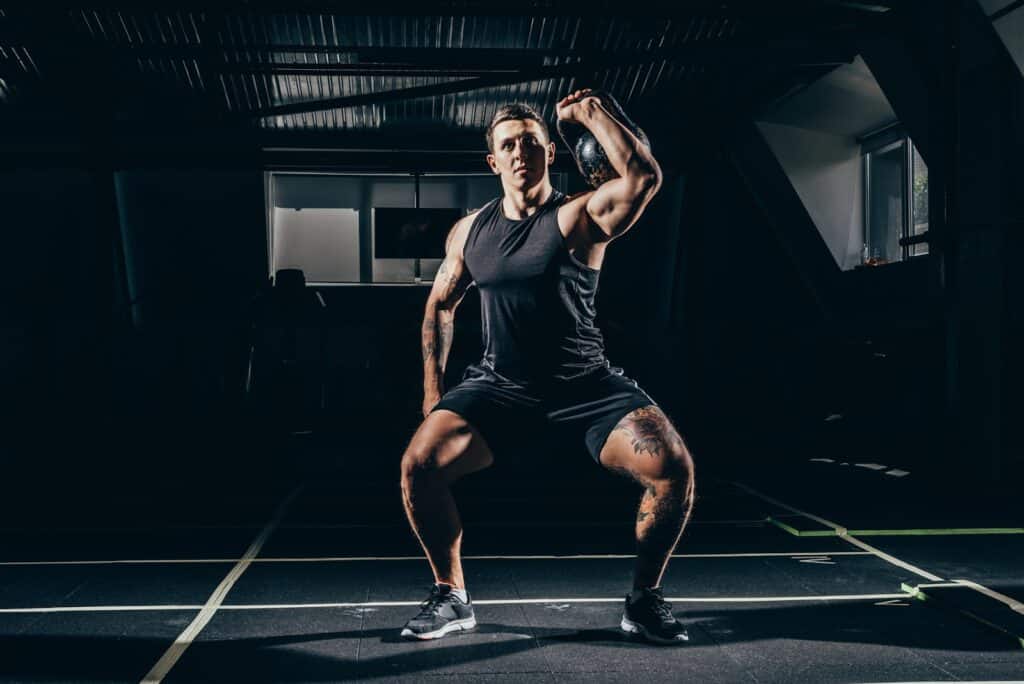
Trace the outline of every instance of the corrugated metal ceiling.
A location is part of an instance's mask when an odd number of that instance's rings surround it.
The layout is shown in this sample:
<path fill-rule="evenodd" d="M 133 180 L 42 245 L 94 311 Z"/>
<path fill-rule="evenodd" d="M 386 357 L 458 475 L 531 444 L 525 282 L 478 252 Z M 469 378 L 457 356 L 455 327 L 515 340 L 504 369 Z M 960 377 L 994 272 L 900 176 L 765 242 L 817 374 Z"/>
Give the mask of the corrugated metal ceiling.
<path fill-rule="evenodd" d="M 381 129 L 426 124 L 433 128 L 482 129 L 497 105 L 510 101 L 528 102 L 553 122 L 556 101 L 573 88 L 584 85 L 611 91 L 627 106 L 701 84 L 709 61 L 694 58 L 694 48 L 719 45 L 726 51 L 743 40 L 771 34 L 770 30 L 722 11 L 711 11 L 706 3 L 692 13 L 637 17 L 609 17 L 553 12 L 541 16 L 459 15 L 398 15 L 368 16 L 274 11 L 263 9 L 223 12 L 192 10 L 78 9 L 49 13 L 23 41 L 25 20 L 8 21 L 9 13 L 0 11 L 0 102 L 17 103 L 24 89 L 62 65 L 60 56 L 38 61 L 36 53 L 61 48 L 68 54 L 101 55 L 119 72 L 117 84 L 145 83 L 146 92 L 162 94 L 156 107 L 180 106 L 256 122 L 263 129 L 318 131 Z M 422 88 L 411 98 L 393 90 Z M 93 75 L 99 81 L 112 78 L 100 68 Z"/>
<path fill-rule="evenodd" d="M 412 63 L 381 70 L 379 62 L 357 61 L 352 53 L 334 49 L 346 46 L 537 51 L 532 61 L 541 66 L 576 61 L 571 52 L 581 47 L 583 17 L 502 17 L 498 16 L 360 17 L 317 14 L 226 15 L 211 23 L 207 14 L 80 11 L 74 18 L 93 41 L 128 48 L 196 48 L 192 59 L 185 53 L 163 56 L 157 51 L 139 52 L 135 63 L 143 74 L 172 81 L 179 87 L 217 95 L 228 112 L 251 112 L 271 106 L 430 85 L 497 71 L 472 64 L 433 69 Z M 510 100 L 531 102 L 549 119 L 553 119 L 555 102 L 572 87 L 572 79 L 564 77 L 391 103 L 262 118 L 261 125 L 273 128 L 329 129 L 382 127 L 393 121 L 427 121 L 460 127 L 482 128 L 496 105 Z M 694 18 L 684 24 L 669 20 L 633 22 L 610 19 L 588 20 L 587 48 L 607 52 L 673 47 L 692 41 L 713 40 L 731 36 L 734 28 L 727 19 Z M 684 67 L 662 60 L 650 64 L 600 69 L 592 83 L 619 95 L 626 102 L 672 84 L 687 75 Z M 218 66 L 210 66 L 206 48 L 217 47 Z"/>

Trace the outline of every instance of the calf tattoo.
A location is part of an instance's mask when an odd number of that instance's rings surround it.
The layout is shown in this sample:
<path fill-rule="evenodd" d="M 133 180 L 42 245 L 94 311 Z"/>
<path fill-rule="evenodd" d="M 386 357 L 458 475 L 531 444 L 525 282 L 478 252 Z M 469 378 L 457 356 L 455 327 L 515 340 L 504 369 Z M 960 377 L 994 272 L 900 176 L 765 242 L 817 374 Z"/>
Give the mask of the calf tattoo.
<path fill-rule="evenodd" d="M 613 466 L 612 469 L 640 483 L 644 488 L 636 519 L 637 556 L 634 580 L 635 587 L 656 586 L 660 583 L 666 565 L 690 516 L 694 497 L 693 467 L 677 460 L 680 454 L 686 454 L 686 449 L 681 438 L 659 407 L 649 406 L 634 411 L 614 428 L 628 437 L 634 453 L 621 465 Z M 655 478 L 642 476 L 641 461 L 634 459 L 661 459 L 665 466 L 660 477 Z"/>

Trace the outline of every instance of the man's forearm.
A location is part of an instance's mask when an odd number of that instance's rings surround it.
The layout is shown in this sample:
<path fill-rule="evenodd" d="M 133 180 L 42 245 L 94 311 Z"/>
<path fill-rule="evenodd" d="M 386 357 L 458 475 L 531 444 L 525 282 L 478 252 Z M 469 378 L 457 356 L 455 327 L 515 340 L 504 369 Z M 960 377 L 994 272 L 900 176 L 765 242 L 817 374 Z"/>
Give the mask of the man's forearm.
<path fill-rule="evenodd" d="M 422 329 L 422 347 L 424 366 L 424 392 L 429 393 L 441 393 L 443 389 L 443 375 L 447 360 L 452 345 L 454 330 L 454 312 L 443 309 L 437 308 L 428 312 L 424 318 Z"/>
<path fill-rule="evenodd" d="M 649 177 L 657 178 L 660 174 L 660 169 L 649 149 L 634 135 L 609 114 L 595 99 L 585 100 L 585 105 L 581 110 L 579 122 L 591 131 L 599 144 L 604 149 L 609 161 L 619 176 L 640 178 Z"/>

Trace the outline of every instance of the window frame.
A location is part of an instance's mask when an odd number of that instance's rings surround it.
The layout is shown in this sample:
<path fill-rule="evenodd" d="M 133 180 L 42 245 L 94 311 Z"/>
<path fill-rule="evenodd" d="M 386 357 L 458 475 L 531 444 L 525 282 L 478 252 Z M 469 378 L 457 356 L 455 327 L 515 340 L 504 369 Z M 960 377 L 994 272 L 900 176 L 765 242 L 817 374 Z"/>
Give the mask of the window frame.
<path fill-rule="evenodd" d="M 928 253 L 913 255 L 912 250 L 914 243 L 908 241 L 914 236 L 913 196 L 914 182 L 914 142 L 902 125 L 894 123 L 858 137 L 861 147 L 864 191 L 862 200 L 863 228 L 863 240 L 871 249 L 871 207 L 872 179 L 871 168 L 873 155 L 889 152 L 903 146 L 903 172 L 901 182 L 902 203 L 901 212 L 902 223 L 898 241 L 900 262 L 918 258 L 927 257 Z"/>

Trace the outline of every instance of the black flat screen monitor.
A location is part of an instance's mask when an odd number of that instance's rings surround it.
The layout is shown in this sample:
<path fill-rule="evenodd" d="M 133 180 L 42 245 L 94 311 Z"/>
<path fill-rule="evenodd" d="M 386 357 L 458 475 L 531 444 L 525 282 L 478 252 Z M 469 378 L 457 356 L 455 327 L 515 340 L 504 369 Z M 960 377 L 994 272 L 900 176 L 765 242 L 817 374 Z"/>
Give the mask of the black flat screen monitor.
<path fill-rule="evenodd" d="M 374 207 L 374 258 L 402 258 L 443 259 L 446 236 L 454 224 L 465 215 L 465 210 L 456 208 L 396 208 Z"/>

